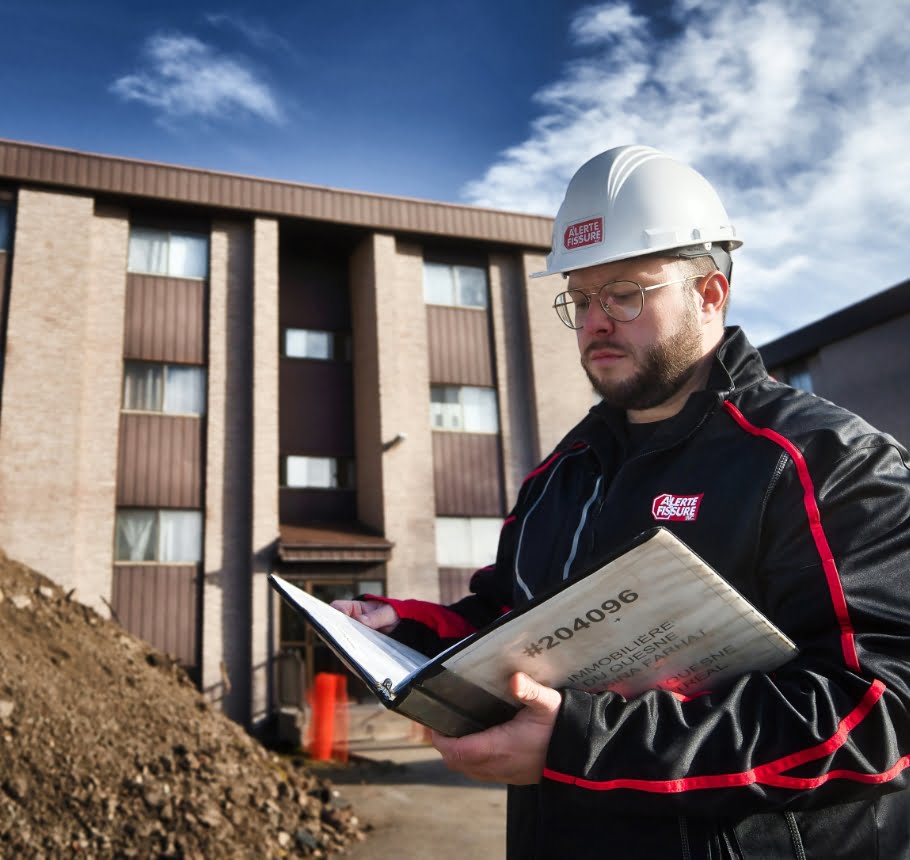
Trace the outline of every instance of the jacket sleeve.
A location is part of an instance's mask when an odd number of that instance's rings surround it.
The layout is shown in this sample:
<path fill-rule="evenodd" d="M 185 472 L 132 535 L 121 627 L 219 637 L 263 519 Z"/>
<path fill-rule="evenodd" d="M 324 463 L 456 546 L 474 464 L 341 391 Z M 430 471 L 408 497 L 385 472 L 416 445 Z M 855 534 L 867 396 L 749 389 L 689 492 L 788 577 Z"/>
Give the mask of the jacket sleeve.
<path fill-rule="evenodd" d="M 480 629 L 511 609 L 511 589 L 509 572 L 510 568 L 505 560 L 509 555 L 515 518 L 511 514 L 503 524 L 495 563 L 476 571 L 471 579 L 471 594 L 448 606 L 417 600 L 403 600 L 371 595 L 363 596 L 393 605 L 401 620 L 393 633 L 394 638 L 427 655 L 432 656 Z"/>
<path fill-rule="evenodd" d="M 819 434 L 803 452 L 795 449 L 764 513 L 755 571 L 763 590 L 766 613 L 799 645 L 798 657 L 774 673 L 750 673 L 726 688 L 684 701 L 665 691 L 651 691 L 629 702 L 616 694 L 566 691 L 550 745 L 542 786 L 542 803 L 572 803 L 612 812 L 730 816 L 843 803 L 907 787 L 910 754 L 910 488 L 907 454 L 888 437 L 869 435 L 846 447 Z M 828 463 L 822 483 L 813 483 L 813 472 L 821 464 Z"/>

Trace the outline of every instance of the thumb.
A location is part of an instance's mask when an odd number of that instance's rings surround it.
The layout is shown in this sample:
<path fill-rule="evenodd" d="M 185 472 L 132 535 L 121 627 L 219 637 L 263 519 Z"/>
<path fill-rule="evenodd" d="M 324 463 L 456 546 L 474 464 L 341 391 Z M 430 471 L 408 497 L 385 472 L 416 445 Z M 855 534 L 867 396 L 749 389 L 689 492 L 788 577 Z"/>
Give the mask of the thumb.
<path fill-rule="evenodd" d="M 562 700 L 561 694 L 556 690 L 541 684 L 523 672 L 516 672 L 510 679 L 511 692 L 518 700 L 532 710 L 541 713 L 550 713 L 558 710 Z"/>

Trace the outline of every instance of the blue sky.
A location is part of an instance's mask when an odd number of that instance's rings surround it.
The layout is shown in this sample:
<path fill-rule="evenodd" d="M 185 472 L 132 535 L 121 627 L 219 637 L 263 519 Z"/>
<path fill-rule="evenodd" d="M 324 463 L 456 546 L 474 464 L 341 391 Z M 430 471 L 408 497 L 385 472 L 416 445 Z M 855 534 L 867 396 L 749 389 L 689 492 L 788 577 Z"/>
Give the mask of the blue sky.
<path fill-rule="evenodd" d="M 610 146 L 633 142 L 656 146 L 693 163 L 716 185 L 745 244 L 738 255 L 730 322 L 744 325 L 758 344 L 910 277 L 904 238 L 910 233 L 910 0 L 874 4 L 869 0 L 681 0 L 585 3 L 566 0 L 474 0 L 448 4 L 411 1 L 204 3 L 33 0 L 27 3 L 0 0 L 2 106 L 0 136 L 75 149 L 353 189 L 554 215 L 569 176 L 589 157 Z"/>

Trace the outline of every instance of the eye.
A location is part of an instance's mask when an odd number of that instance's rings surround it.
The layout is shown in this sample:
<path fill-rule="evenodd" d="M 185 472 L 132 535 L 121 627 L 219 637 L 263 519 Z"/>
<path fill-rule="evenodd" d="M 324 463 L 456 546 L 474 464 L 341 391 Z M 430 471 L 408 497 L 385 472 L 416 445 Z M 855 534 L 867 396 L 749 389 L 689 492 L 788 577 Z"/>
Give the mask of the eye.
<path fill-rule="evenodd" d="M 637 303 L 640 291 L 637 285 L 633 283 L 620 282 L 613 285 L 605 294 L 604 298 L 607 303 L 618 305 L 626 305 L 632 303 Z"/>

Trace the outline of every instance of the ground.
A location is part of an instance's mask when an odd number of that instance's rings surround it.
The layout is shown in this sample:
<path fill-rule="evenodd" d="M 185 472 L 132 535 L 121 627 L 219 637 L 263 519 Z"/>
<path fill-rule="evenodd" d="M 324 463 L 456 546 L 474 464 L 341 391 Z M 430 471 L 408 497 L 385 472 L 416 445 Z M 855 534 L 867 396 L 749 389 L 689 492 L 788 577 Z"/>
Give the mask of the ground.
<path fill-rule="evenodd" d="M 175 663 L 83 605 L 40 574 L 7 558 L 0 550 L 0 858 L 192 858 L 198 860 L 335 856 L 364 836 L 356 815 L 330 782 L 308 769 L 304 760 L 272 753 L 208 704 Z"/>

